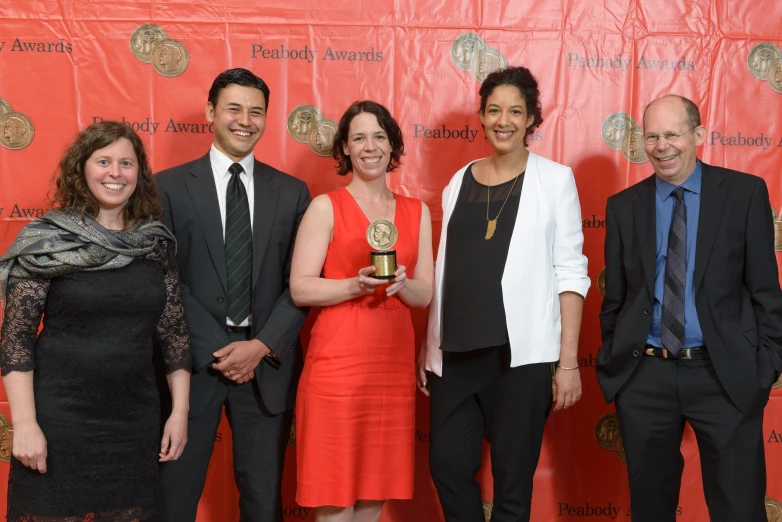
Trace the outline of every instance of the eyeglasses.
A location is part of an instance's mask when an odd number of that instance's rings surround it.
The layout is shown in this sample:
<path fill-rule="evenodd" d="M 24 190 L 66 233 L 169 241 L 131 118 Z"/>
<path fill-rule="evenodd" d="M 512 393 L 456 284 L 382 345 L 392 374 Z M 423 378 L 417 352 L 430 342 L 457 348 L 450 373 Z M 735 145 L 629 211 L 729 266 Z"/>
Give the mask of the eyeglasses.
<path fill-rule="evenodd" d="M 667 133 L 660 136 L 655 134 L 649 134 L 644 136 L 644 140 L 647 145 L 656 145 L 661 136 L 667 141 L 665 142 L 673 143 L 677 142 L 682 136 L 696 128 L 700 125 L 696 125 L 679 134 L 673 133 Z"/>

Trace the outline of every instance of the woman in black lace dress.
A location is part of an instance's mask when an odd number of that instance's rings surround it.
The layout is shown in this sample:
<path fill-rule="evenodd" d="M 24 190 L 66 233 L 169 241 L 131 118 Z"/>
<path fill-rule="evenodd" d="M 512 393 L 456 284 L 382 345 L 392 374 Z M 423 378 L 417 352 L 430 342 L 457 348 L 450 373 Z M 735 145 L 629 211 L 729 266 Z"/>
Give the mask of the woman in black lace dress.
<path fill-rule="evenodd" d="M 177 459 L 185 446 L 191 360 L 188 335 L 180 296 L 173 237 L 156 218 L 160 209 L 143 146 L 136 133 L 118 122 L 100 122 L 83 131 L 61 160 L 54 201 L 56 208 L 25 227 L 0 261 L 0 300 L 4 306 L 0 346 L 0 361 L 14 426 L 13 454 L 8 487 L 8 520 L 12 522 L 133 521 L 146 519 L 154 513 L 158 462 Z M 174 408 L 160 437 L 160 410 L 152 358 L 163 356 Z M 152 351 L 155 339 L 160 351 Z M 43 329 L 37 333 L 43 315 Z"/>

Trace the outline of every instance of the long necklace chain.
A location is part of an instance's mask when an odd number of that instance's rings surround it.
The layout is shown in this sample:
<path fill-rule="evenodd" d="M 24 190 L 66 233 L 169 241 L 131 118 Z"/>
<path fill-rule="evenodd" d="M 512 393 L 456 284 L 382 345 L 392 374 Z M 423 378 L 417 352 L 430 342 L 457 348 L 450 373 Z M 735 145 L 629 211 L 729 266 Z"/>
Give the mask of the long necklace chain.
<path fill-rule="evenodd" d="M 497 215 L 494 219 L 490 219 L 489 215 L 490 203 L 490 192 L 491 184 L 490 186 L 491 179 L 489 179 L 489 184 L 487 184 L 487 203 L 486 212 L 487 228 L 485 238 L 485 240 L 490 240 L 493 236 L 496 230 L 497 225 L 497 221 L 505 206 L 510 196 L 513 192 L 514 187 L 520 176 L 520 173 L 515 179 Z M 490 177 L 493 167 L 490 162 Z"/>

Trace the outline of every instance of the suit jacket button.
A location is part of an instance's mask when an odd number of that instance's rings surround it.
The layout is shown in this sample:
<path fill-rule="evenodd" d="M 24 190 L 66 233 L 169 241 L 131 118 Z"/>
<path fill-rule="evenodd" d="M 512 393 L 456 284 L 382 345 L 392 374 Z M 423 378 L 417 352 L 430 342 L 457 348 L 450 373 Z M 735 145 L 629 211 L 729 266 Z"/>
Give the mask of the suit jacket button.
<path fill-rule="evenodd" d="M 643 309 L 644 316 L 645 315 L 650 315 L 650 311 L 647 309 Z"/>
<path fill-rule="evenodd" d="M 637 350 L 635 350 L 632 352 L 634 357 L 639 357 L 641 355 L 639 351 Z"/>
<path fill-rule="evenodd" d="M 218 303 L 222 303 L 224 302 L 224 298 L 222 297 L 218 297 L 217 300 Z"/>

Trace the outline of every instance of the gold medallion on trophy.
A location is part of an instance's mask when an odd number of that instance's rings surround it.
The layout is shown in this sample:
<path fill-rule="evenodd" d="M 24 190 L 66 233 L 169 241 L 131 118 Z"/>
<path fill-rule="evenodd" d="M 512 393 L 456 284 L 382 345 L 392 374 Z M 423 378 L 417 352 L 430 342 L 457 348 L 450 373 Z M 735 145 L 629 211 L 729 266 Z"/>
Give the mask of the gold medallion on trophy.
<path fill-rule="evenodd" d="M 397 270 L 396 257 L 396 251 L 392 249 L 398 238 L 398 230 L 392 222 L 386 219 L 379 219 L 372 222 L 367 229 L 366 234 L 367 243 L 376 251 L 370 253 L 370 264 L 375 267 L 375 272 L 370 276 L 377 279 L 393 279 Z"/>
<path fill-rule="evenodd" d="M 483 38 L 476 34 L 472 33 L 465 33 L 456 38 L 451 47 L 451 57 L 453 62 L 456 67 L 464 71 L 470 72 L 474 56 L 484 51 L 487 47 Z"/>
<path fill-rule="evenodd" d="M 767 81 L 769 85 L 774 91 L 778 93 L 782 93 L 782 58 L 771 62 L 771 66 L 768 72 L 768 76 Z"/>
<path fill-rule="evenodd" d="M 311 126 L 307 138 L 307 142 L 311 150 L 317 155 L 326 157 L 331 156 L 335 136 L 339 125 L 334 120 L 324 119 Z"/>
<path fill-rule="evenodd" d="M 754 46 L 750 52 L 747 59 L 748 67 L 752 75 L 759 80 L 766 80 L 772 65 L 777 60 L 782 58 L 782 51 L 774 44 L 766 42 L 762 42 Z"/>
<path fill-rule="evenodd" d="M 471 65 L 471 71 L 478 82 L 482 83 L 488 75 L 496 71 L 507 67 L 508 63 L 506 58 L 498 49 L 492 48 L 488 48 L 473 55 L 473 61 Z"/>
<path fill-rule="evenodd" d="M 0 98 L 0 116 L 4 115 L 13 111 L 11 104 L 2 98 Z"/>
<path fill-rule="evenodd" d="M 12 111 L 7 113 L 0 115 L 0 145 L 11 150 L 19 150 L 29 145 L 34 137 L 34 127 L 30 119 L 25 114 L 18 112 Z"/>
<path fill-rule="evenodd" d="M 636 126 L 625 133 L 622 142 L 621 151 L 625 158 L 629 160 L 630 162 L 638 164 L 647 162 L 648 160 L 644 147 L 643 128 Z"/>
<path fill-rule="evenodd" d="M 174 77 L 180 75 L 185 71 L 189 64 L 190 57 L 187 49 L 181 42 L 171 39 L 168 39 L 154 43 L 152 52 L 152 67 L 160 74 L 167 77 Z"/>
<path fill-rule="evenodd" d="M 130 48 L 134 56 L 143 63 L 152 63 L 152 58 L 153 48 L 156 43 L 164 41 L 168 38 L 166 32 L 160 27 L 154 24 L 145 24 L 136 28 L 133 32 L 130 38 Z"/>
<path fill-rule="evenodd" d="M 287 121 L 287 128 L 289 133 L 294 140 L 300 143 L 308 143 L 308 136 L 312 127 L 317 125 L 324 118 L 321 112 L 316 106 L 304 104 L 294 108 L 289 115 Z"/>
<path fill-rule="evenodd" d="M 604 121 L 602 127 L 601 132 L 604 143 L 613 150 L 620 151 L 622 147 L 622 143 L 625 136 L 629 131 L 637 126 L 635 120 L 627 114 L 622 112 L 618 112 L 608 116 Z"/>

